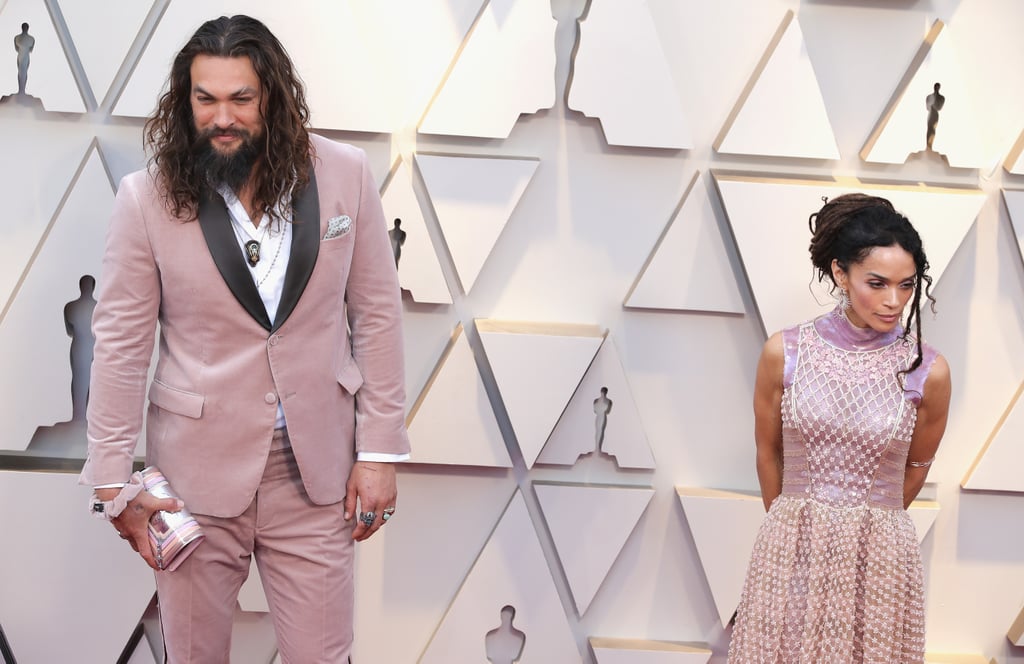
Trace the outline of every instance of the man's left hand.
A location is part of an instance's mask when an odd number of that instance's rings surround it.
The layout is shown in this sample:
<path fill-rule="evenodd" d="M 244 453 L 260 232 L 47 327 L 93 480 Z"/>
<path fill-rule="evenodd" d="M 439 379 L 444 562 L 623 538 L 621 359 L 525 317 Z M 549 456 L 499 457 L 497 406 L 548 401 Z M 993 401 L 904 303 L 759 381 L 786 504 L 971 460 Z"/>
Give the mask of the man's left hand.
<path fill-rule="evenodd" d="M 347 482 L 344 510 L 344 517 L 346 521 L 356 517 L 357 521 L 352 538 L 357 541 L 364 541 L 373 535 L 384 523 L 384 510 L 390 510 L 389 514 L 394 512 L 397 496 L 395 464 L 364 461 L 356 461 Z M 374 513 L 374 519 L 369 525 L 362 520 L 362 515 L 370 512 Z M 357 498 L 359 511 L 357 512 Z"/>

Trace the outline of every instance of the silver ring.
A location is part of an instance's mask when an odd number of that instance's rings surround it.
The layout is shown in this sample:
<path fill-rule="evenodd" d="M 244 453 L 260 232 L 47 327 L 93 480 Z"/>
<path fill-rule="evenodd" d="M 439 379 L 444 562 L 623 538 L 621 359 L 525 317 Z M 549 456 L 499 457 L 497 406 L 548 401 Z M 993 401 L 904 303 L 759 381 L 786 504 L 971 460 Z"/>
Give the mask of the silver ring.
<path fill-rule="evenodd" d="M 365 526 L 370 527 L 374 522 L 376 518 L 376 514 L 372 511 L 360 513 L 359 519 Z"/>
<path fill-rule="evenodd" d="M 384 511 L 382 515 L 382 519 L 385 523 L 386 522 L 393 516 L 393 512 Z"/>

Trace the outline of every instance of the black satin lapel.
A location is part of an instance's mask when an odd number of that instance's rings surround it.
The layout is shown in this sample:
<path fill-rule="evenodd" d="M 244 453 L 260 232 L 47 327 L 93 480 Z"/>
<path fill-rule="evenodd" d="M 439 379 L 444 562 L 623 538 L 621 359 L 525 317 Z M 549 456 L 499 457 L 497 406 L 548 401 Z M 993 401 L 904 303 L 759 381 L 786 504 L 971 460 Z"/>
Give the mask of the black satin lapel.
<path fill-rule="evenodd" d="M 314 172 L 310 168 L 310 177 L 307 186 L 293 198 L 293 216 L 291 253 L 286 271 L 282 294 L 272 331 L 278 330 L 295 308 L 310 278 L 317 259 L 320 242 L 320 211 L 317 185 Z"/>
<path fill-rule="evenodd" d="M 221 275 L 236 299 L 255 320 L 267 330 L 271 329 L 270 320 L 238 245 L 224 201 L 218 194 L 214 193 L 202 198 L 199 207 L 198 220 L 211 255 Z"/>

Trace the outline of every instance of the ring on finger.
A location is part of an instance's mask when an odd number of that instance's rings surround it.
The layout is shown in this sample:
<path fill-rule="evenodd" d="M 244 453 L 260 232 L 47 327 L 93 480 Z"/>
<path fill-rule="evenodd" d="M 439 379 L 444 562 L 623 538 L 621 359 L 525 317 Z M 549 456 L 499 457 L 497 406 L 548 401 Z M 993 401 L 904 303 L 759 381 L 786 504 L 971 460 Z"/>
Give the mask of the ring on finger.
<path fill-rule="evenodd" d="M 369 511 L 360 513 L 359 519 L 364 525 L 368 527 L 372 526 L 376 518 L 376 513 L 372 511 Z"/>
<path fill-rule="evenodd" d="M 395 511 L 395 507 L 389 507 L 384 510 L 382 514 L 382 520 L 386 522 L 394 515 Z"/>

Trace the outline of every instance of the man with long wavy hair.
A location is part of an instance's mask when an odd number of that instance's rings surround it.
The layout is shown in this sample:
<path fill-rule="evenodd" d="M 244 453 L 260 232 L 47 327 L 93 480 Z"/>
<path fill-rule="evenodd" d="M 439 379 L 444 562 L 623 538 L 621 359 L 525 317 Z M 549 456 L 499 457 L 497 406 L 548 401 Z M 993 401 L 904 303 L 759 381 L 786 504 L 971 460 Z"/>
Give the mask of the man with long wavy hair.
<path fill-rule="evenodd" d="M 283 46 L 260 21 L 241 15 L 203 23 L 174 60 L 167 90 L 144 130 L 151 167 L 127 176 L 120 185 L 109 232 L 93 325 L 96 338 L 88 414 L 89 455 L 80 480 L 94 488 L 91 512 L 107 519 L 156 572 L 162 633 L 169 662 L 227 662 L 236 596 L 256 556 L 284 662 L 345 662 L 352 642 L 354 542 L 371 537 L 394 513 L 397 494 L 393 462 L 409 457 L 405 430 L 400 298 L 395 263 L 379 198 L 362 151 L 310 134 L 304 89 Z M 152 546 L 146 528 L 156 511 L 176 512 L 187 506 L 206 536 L 168 564 Z M 147 463 L 157 467 L 180 498 L 157 498 L 141 488 L 142 476 L 132 473 L 157 322 L 159 326 L 159 352 L 146 419 Z"/>

